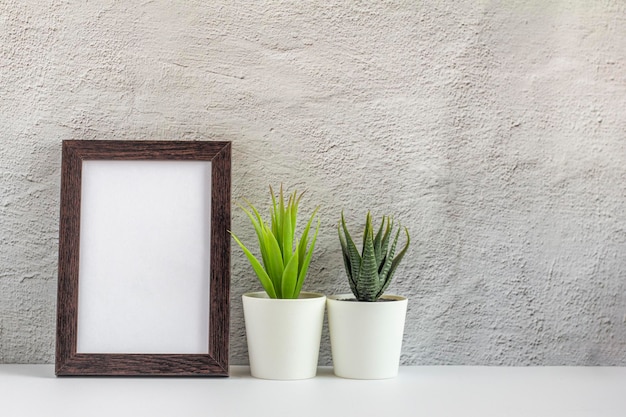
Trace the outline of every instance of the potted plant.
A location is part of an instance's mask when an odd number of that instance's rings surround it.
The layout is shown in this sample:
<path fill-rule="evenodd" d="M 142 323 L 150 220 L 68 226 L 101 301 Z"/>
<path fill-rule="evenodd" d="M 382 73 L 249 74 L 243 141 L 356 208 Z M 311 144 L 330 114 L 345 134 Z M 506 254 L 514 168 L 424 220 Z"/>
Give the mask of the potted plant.
<path fill-rule="evenodd" d="M 394 238 L 394 223 L 389 217 L 383 216 L 381 224 L 375 235 L 371 215 L 368 211 L 364 232 L 362 252 L 359 252 L 347 228 L 343 213 L 338 228 L 339 237 L 345 268 L 352 294 L 345 294 L 330 296 L 327 301 L 329 328 L 334 372 L 337 376 L 356 379 L 382 379 L 395 377 L 398 371 L 407 305 L 407 299 L 401 296 L 383 295 L 390 283 L 397 267 L 407 251 L 410 241 L 408 230 L 404 228 L 406 235 L 406 243 L 400 252 L 394 257 L 402 226 L 398 227 Z"/>
<path fill-rule="evenodd" d="M 296 233 L 298 206 L 303 194 L 292 193 L 285 202 L 282 185 L 277 199 L 270 186 L 272 202 L 269 224 L 264 221 L 258 211 L 251 203 L 246 201 L 248 208 L 242 207 L 252 223 L 258 239 L 261 261 L 232 233 L 234 239 L 244 252 L 265 291 L 248 293 L 242 296 L 251 374 L 256 378 L 285 380 L 310 378 L 316 375 L 326 297 L 322 294 L 301 291 L 312 256 L 319 228 L 319 220 L 313 234 L 311 228 L 318 209 L 314 209 L 298 240 Z"/>

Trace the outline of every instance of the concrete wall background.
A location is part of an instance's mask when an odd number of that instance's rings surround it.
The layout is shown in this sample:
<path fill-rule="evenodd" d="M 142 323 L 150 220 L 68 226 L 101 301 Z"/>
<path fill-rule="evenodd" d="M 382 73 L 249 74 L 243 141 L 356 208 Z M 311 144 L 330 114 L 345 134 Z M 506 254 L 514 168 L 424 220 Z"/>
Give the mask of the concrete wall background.
<path fill-rule="evenodd" d="M 321 204 L 322 230 L 306 288 L 331 293 L 348 291 L 334 226 L 342 208 L 353 228 L 362 225 L 368 207 L 378 216 L 391 213 L 411 230 L 414 244 L 389 291 L 411 297 L 402 359 L 404 364 L 626 365 L 626 5 L 622 0 L 589 1 L 585 0 L 318 2 L 266 0 L 246 4 L 221 1 L 164 2 L 0 0 L 0 362 L 53 362 L 61 140 L 66 139 L 138 139 L 229 140 L 233 142 L 233 198 L 245 197 L 261 207 L 269 201 L 268 184 L 308 190 L 302 210 Z M 239 249 L 233 245 L 231 355 L 234 364 L 247 362 L 240 297 L 243 292 L 260 289 Z M 232 229 L 246 241 L 252 240 L 252 231 L 241 211 L 234 209 Z M 325 334 L 320 363 L 330 364 L 329 345 Z"/>

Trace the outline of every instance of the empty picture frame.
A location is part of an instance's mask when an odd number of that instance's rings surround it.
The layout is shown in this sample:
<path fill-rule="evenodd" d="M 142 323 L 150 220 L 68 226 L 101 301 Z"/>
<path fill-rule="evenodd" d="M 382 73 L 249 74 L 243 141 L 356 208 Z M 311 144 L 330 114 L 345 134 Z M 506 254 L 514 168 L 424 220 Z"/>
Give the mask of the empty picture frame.
<path fill-rule="evenodd" d="M 63 141 L 59 242 L 56 357 L 55 372 L 58 376 L 89 375 L 222 376 L 228 376 L 229 287 L 230 277 L 230 142 L 198 141 Z"/>

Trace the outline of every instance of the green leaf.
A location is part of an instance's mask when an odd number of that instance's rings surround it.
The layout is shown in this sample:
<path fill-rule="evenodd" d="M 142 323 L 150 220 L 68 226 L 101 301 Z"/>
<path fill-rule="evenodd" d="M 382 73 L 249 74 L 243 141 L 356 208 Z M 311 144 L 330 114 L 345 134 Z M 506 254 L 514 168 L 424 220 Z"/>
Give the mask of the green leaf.
<path fill-rule="evenodd" d="M 299 261 L 298 263 L 301 270 L 304 260 L 305 255 L 306 257 L 308 242 L 308 237 L 311 225 L 319 209 L 319 206 L 314 209 L 314 210 L 304 229 L 300 240 L 298 245 Z"/>
<path fill-rule="evenodd" d="M 273 284 L 262 265 L 260 263 L 256 258 L 234 234 L 230 232 L 232 237 L 236 242 L 242 249 L 249 261 L 253 269 L 257 275 L 261 284 L 270 298 L 278 298 L 274 288 Z"/>
<path fill-rule="evenodd" d="M 246 213 L 254 227 L 258 240 L 263 262 L 263 264 L 267 270 L 269 267 L 268 263 L 268 259 L 266 258 L 265 241 L 264 223 L 260 215 L 256 209 L 251 203 L 244 199 L 254 214 L 254 215 L 244 207 L 240 205 L 241 209 Z"/>
<path fill-rule="evenodd" d="M 320 224 L 319 220 L 308 251 L 303 263 L 299 268 L 298 279 L 294 293 L 294 298 L 298 297 L 302 288 L 310 263 L 315 245 L 319 230 Z"/>
<path fill-rule="evenodd" d="M 294 231 L 292 223 L 292 218 L 290 214 L 288 209 L 283 218 L 282 240 L 282 244 L 281 249 L 283 257 L 283 262 L 285 265 L 289 263 L 293 253 L 293 245 Z"/>
<path fill-rule="evenodd" d="M 249 218 L 256 232 L 258 239 L 259 237 L 259 242 L 261 242 L 261 234 L 262 236 L 261 229 L 262 231 L 261 225 L 263 222 L 262 220 L 256 211 L 255 210 L 256 215 L 256 219 L 255 216 L 251 212 L 244 207 L 240 205 L 240 207 L 245 213 Z M 251 204 L 247 202 L 247 203 L 254 211 L 254 207 Z"/>
<path fill-rule="evenodd" d="M 365 240 L 361 266 L 360 270 L 360 274 L 356 280 L 357 288 L 359 294 L 357 298 L 360 301 L 376 301 L 376 295 L 380 289 L 378 277 L 378 265 L 376 264 L 375 253 L 373 243 L 373 234 L 370 227 L 370 233 L 365 233 Z"/>
<path fill-rule="evenodd" d="M 272 272 L 271 276 L 278 298 L 282 298 L 282 287 L 281 282 L 284 271 L 284 266 L 280 248 L 276 239 L 267 226 L 265 226 L 265 230 L 267 254 L 271 267 Z"/>
<path fill-rule="evenodd" d="M 296 191 L 294 191 L 292 197 L 290 198 L 291 204 L 290 203 L 291 211 L 290 209 L 291 220 L 291 224 L 294 231 L 296 230 L 297 226 L 297 215 L 299 202 L 301 198 L 303 193 L 298 197 Z"/>
<path fill-rule="evenodd" d="M 383 219 L 374 239 L 374 244 L 375 256 L 377 265 L 381 265 L 382 255 L 382 240 L 383 228 L 385 224 L 385 219 L 386 219 L 383 215 Z"/>
<path fill-rule="evenodd" d="M 409 247 L 410 241 L 410 237 L 407 229 L 405 226 L 405 230 L 407 241 L 404 247 L 393 261 L 387 274 L 385 278 L 384 284 L 379 292 L 378 297 L 382 296 L 382 295 L 392 281 L 393 274 L 394 274 L 397 267 L 407 251 Z M 393 249 L 395 250 L 396 243 L 400 230 L 399 228 L 397 237 L 394 242 Z"/>
<path fill-rule="evenodd" d="M 270 209 L 271 223 L 271 229 L 274 236 L 278 236 L 279 234 L 279 228 L 278 209 L 275 195 L 273 190 L 271 186 L 270 187 L 270 192 L 272 200 L 272 208 Z"/>
<path fill-rule="evenodd" d="M 381 245 L 381 254 L 385 254 L 384 255 L 385 258 L 387 256 L 388 248 L 389 241 L 393 227 L 393 220 L 388 217 L 387 218 L 387 226 L 386 226 Z M 379 267 L 380 267 L 382 263 L 380 261 L 379 263 Z"/>
<path fill-rule="evenodd" d="M 285 267 L 282 278 L 282 294 L 283 298 L 295 298 L 294 295 L 298 279 L 298 257 L 296 253 L 289 261 Z"/>
<path fill-rule="evenodd" d="M 346 240 L 342 233 L 340 223 L 337 226 L 340 243 L 342 250 L 344 265 L 350 288 L 352 292 L 356 297 L 357 292 L 358 293 L 356 288 L 355 277 L 352 276 L 352 271 L 350 261 L 350 257 L 349 252 L 347 246 Z"/>
<path fill-rule="evenodd" d="M 379 273 L 380 280 L 384 282 L 387 280 L 387 276 L 394 258 L 395 251 L 397 242 L 399 237 L 400 229 L 396 232 L 395 238 L 388 253 L 387 254 L 386 259 L 381 271 Z"/>
<path fill-rule="evenodd" d="M 363 235 L 363 239 L 362 254 L 365 250 L 365 248 L 367 237 L 371 232 L 372 226 L 371 215 L 369 211 L 368 212 L 366 218 L 365 229 Z"/>
<path fill-rule="evenodd" d="M 278 210 L 279 224 L 279 235 L 283 236 L 282 235 L 282 231 L 284 224 L 283 225 L 284 219 L 285 208 L 284 201 L 283 187 L 281 183 L 281 185 L 279 193 L 279 206 Z"/>
<path fill-rule="evenodd" d="M 301 239 L 296 239 L 296 232 L 298 207 L 304 193 L 298 194 L 295 190 L 285 202 L 285 194 L 281 183 L 279 194 L 275 194 L 273 188 L 269 187 L 271 196 L 270 219 L 269 225 L 264 222 L 257 209 L 249 202 L 245 200 L 249 207 L 241 207 L 249 218 L 256 232 L 263 264 L 238 240 L 238 243 L 248 258 L 264 288 L 268 287 L 267 291 L 273 298 L 289 298 L 298 296 L 307 271 L 314 242 L 309 249 L 309 235 L 313 220 L 317 214 L 318 208 L 315 209 L 305 228 Z M 319 225 L 319 221 L 315 235 L 316 240 Z"/>
<path fill-rule="evenodd" d="M 361 256 L 352 239 L 349 233 L 346 225 L 344 215 L 342 211 L 341 223 L 346 241 L 347 252 L 349 256 L 351 268 L 351 275 L 353 279 L 356 283 L 360 273 L 361 263 Z M 358 298 L 358 294 L 354 295 Z"/>

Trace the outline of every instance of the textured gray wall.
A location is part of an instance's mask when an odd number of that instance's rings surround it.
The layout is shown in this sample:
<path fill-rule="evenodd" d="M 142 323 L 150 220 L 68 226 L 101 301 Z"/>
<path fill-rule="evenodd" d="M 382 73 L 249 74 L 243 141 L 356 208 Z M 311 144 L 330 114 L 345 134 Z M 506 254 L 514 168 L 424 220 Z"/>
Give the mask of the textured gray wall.
<path fill-rule="evenodd" d="M 61 140 L 66 139 L 138 139 L 229 140 L 233 142 L 233 199 L 245 197 L 261 206 L 268 202 L 268 184 L 308 189 L 303 211 L 321 204 L 322 227 L 317 251 L 305 289 L 334 293 L 348 291 L 334 228 L 342 208 L 350 224 L 361 226 L 368 207 L 377 215 L 392 214 L 410 229 L 414 243 L 389 291 L 410 297 L 403 357 L 404 364 L 626 365 L 626 6 L 622 0 L 579 0 L 338 2 L 260 1 L 247 4 L 219 0 L 171 2 L 0 0 L 0 362 L 49 362 L 53 361 Z M 240 294 L 260 288 L 237 247 L 233 246 L 232 279 L 232 363 L 246 363 Z M 251 228 L 239 209 L 233 212 L 233 230 L 248 242 L 253 238 Z M 320 363 L 330 363 L 326 333 Z"/>

